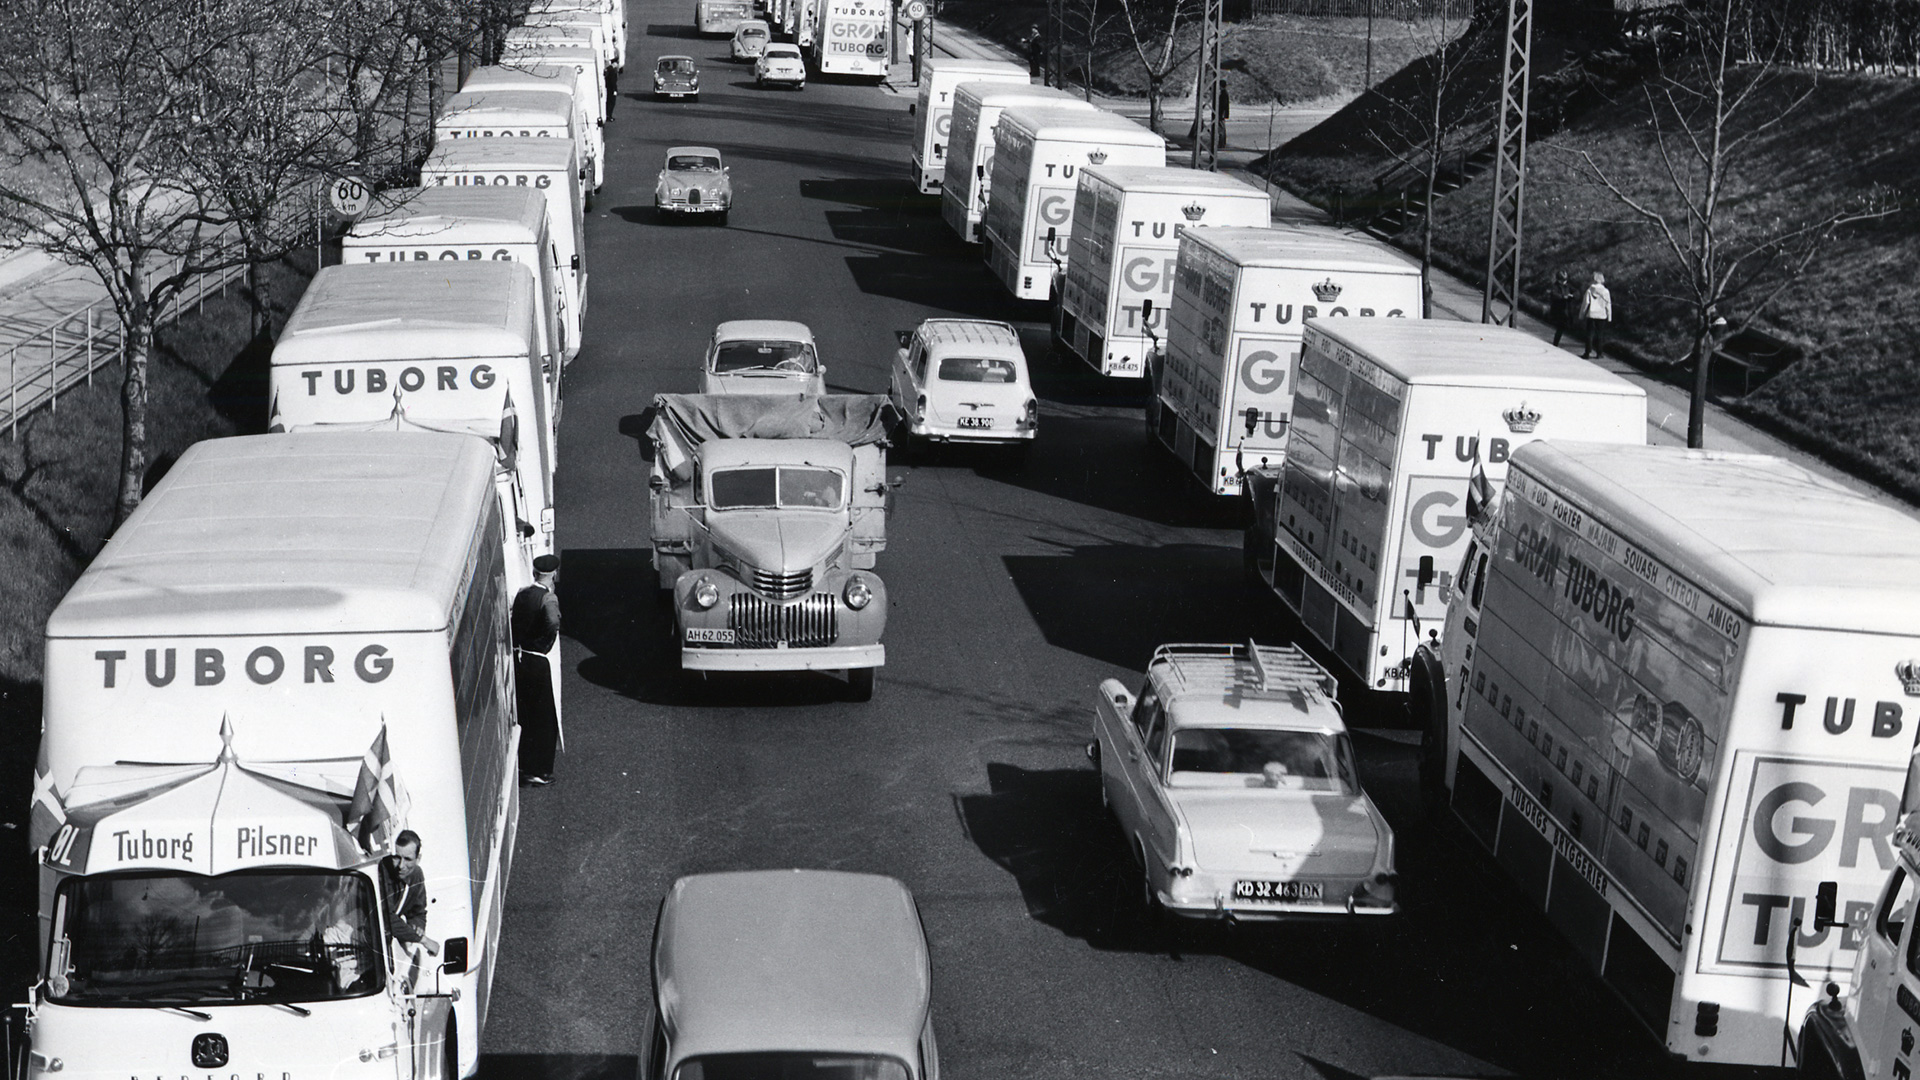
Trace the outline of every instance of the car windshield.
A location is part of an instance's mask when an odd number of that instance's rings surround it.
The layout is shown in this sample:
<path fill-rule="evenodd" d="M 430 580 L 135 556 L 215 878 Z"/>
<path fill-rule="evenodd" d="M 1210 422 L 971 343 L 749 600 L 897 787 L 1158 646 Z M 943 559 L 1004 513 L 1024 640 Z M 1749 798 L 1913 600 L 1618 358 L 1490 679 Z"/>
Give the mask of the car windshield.
<path fill-rule="evenodd" d="M 842 505 L 842 476 L 835 470 L 805 466 L 783 466 L 779 467 L 750 467 L 716 471 L 711 478 L 711 508 L 718 510 L 756 508 L 812 508 L 838 510 Z"/>
<path fill-rule="evenodd" d="M 813 347 L 804 342 L 769 340 L 738 340 L 721 342 L 715 350 L 712 369 L 719 373 L 759 370 L 773 370 L 806 373 L 815 372 L 817 362 Z"/>
<path fill-rule="evenodd" d="M 1175 786 L 1210 787 L 1264 787 L 1352 795 L 1358 791 L 1350 747 L 1345 737 L 1331 732 L 1242 728 L 1188 727 L 1174 732 L 1169 781 Z"/>
<path fill-rule="evenodd" d="M 1017 370 L 1014 362 L 1004 359 L 946 357 L 941 359 L 938 370 L 938 378 L 942 381 L 981 383 L 1011 383 L 1016 380 Z"/>
<path fill-rule="evenodd" d="M 718 158 L 701 155 L 673 155 L 667 159 L 667 170 L 672 171 L 689 171 L 718 172 L 722 166 Z"/>
<path fill-rule="evenodd" d="M 795 1052 L 747 1052 L 701 1055 L 681 1063 L 674 1072 L 675 1080 L 909 1080 L 908 1070 L 898 1059 L 877 1055 Z"/>
<path fill-rule="evenodd" d="M 46 973 L 52 999 L 72 1005 L 284 1003 L 358 997 L 383 989 L 385 972 L 374 884 L 362 873 L 276 870 L 238 872 L 214 877 L 155 873 L 74 878 L 63 883 L 58 894 L 55 934 L 70 946 L 65 970 Z"/>
<path fill-rule="evenodd" d="M 663 74 L 669 74 L 692 75 L 696 69 L 692 59 L 681 58 L 661 60 L 658 64 L 658 71 Z"/>

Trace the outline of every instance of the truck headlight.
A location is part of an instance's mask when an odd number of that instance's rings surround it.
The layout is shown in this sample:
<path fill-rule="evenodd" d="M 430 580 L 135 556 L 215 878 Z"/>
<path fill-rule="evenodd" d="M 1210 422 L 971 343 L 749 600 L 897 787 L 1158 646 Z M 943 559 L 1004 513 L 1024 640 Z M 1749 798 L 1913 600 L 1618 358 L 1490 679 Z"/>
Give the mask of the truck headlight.
<path fill-rule="evenodd" d="M 690 593 L 691 598 L 696 606 L 702 610 L 710 609 L 716 605 L 720 598 L 720 589 L 708 578 L 703 576 L 695 584 Z"/>
<path fill-rule="evenodd" d="M 856 611 L 862 610 L 870 604 L 873 598 L 873 591 L 863 578 L 856 576 L 851 579 L 846 586 L 843 593 L 843 599 L 849 608 Z"/>

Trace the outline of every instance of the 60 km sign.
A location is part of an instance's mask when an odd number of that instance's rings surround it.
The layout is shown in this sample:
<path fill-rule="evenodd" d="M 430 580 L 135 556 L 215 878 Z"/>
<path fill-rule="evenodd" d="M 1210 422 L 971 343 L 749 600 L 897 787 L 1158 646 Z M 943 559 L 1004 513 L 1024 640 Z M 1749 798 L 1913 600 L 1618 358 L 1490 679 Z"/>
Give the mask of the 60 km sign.
<path fill-rule="evenodd" d="M 357 218 L 370 207 L 372 193 L 365 180 L 352 176 L 345 176 L 333 180 L 327 187 L 329 203 L 336 213 L 347 218 Z"/>

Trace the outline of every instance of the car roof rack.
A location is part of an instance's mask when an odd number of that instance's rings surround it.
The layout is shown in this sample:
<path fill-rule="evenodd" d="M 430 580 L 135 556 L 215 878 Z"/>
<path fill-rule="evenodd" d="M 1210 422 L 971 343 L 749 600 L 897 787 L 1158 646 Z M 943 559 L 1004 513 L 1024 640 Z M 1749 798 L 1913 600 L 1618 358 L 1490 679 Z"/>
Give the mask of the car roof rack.
<path fill-rule="evenodd" d="M 1272 694 L 1299 692 L 1333 703 L 1337 702 L 1338 688 L 1335 677 L 1297 645 L 1263 646 L 1250 639 L 1244 644 L 1168 644 L 1157 647 L 1151 664 L 1162 664 L 1181 689 L 1200 689 L 1232 684 L 1249 691 Z"/>

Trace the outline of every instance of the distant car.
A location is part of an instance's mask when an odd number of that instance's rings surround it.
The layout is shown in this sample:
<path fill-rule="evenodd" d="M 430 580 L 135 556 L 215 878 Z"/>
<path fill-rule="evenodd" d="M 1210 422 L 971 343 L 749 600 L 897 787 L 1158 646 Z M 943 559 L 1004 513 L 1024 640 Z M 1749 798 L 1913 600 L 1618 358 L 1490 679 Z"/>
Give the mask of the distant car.
<path fill-rule="evenodd" d="M 1255 920 L 1321 915 L 1381 916 L 1396 912 L 1394 834 L 1360 784 L 1333 677 L 1297 647 L 1264 647 L 1244 645 L 1163 645 L 1156 651 L 1137 695 L 1113 678 L 1100 685 L 1089 755 L 1098 769 L 1101 793 L 1142 873 L 1144 906 L 1182 916 Z"/>
<path fill-rule="evenodd" d="M 699 74 L 695 61 L 688 55 L 668 55 L 657 58 L 653 78 L 655 98 L 692 98 L 697 100 L 699 95 Z"/>
<path fill-rule="evenodd" d="M 695 215 L 716 215 L 721 225 L 726 224 L 732 198 L 731 177 L 718 149 L 701 146 L 678 146 L 668 150 L 656 184 L 655 201 L 656 211 L 662 214 Z"/>
<path fill-rule="evenodd" d="M 899 331 L 900 344 L 892 369 L 889 392 L 909 435 L 932 441 L 1000 445 L 1022 450 L 1037 436 L 1038 412 L 1018 334 L 1005 322 L 964 319 L 928 319 L 913 332 Z"/>
<path fill-rule="evenodd" d="M 772 320 L 739 320 L 720 323 L 710 342 L 703 367 L 701 394 L 824 394 L 824 373 L 810 329 L 801 322 Z"/>
<path fill-rule="evenodd" d="M 771 32 L 767 23 L 757 20 L 748 20 L 740 23 L 734 30 L 731 42 L 731 55 L 733 60 L 738 62 L 758 59 L 766 52 L 771 42 Z"/>
<path fill-rule="evenodd" d="M 797 89 L 804 89 L 806 82 L 806 67 L 798 46 L 790 44 L 770 44 L 755 65 L 756 84 L 760 86 L 784 85 Z"/>

